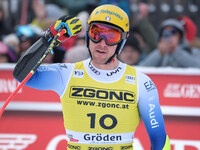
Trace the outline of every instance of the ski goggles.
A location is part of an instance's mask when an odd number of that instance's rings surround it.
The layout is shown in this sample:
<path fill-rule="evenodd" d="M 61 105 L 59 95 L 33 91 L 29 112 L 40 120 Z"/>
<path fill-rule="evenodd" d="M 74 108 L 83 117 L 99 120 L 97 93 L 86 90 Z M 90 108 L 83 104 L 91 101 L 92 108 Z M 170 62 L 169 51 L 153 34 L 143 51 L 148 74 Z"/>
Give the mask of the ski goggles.
<path fill-rule="evenodd" d="M 119 28 L 109 25 L 105 24 L 107 25 L 100 23 L 92 23 L 89 27 L 88 34 L 89 37 L 93 42 L 97 43 L 103 38 L 105 40 L 106 44 L 111 46 L 116 44 L 120 43 L 122 39 L 126 39 L 127 35 L 127 33 L 125 32 L 121 32 L 123 31 Z"/>
<path fill-rule="evenodd" d="M 174 30 L 163 30 L 163 32 L 161 34 L 162 38 L 167 40 L 168 39 L 172 37 L 172 36 L 178 32 L 178 30 L 176 29 L 172 29 Z"/>

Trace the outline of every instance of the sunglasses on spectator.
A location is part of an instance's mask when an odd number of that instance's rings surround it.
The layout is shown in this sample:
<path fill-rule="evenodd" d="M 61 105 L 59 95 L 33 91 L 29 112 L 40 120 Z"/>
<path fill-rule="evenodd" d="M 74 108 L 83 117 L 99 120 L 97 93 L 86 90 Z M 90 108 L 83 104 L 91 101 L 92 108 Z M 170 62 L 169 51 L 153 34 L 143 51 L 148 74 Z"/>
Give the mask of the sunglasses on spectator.
<path fill-rule="evenodd" d="M 163 30 L 162 34 L 161 35 L 163 39 L 168 39 L 172 36 L 178 32 L 178 30 L 176 29 L 172 29 L 174 30 Z"/>
<path fill-rule="evenodd" d="M 122 32 L 122 30 L 121 29 L 107 24 L 97 23 L 92 23 L 89 27 L 88 34 L 89 38 L 94 42 L 97 43 L 102 39 L 104 39 L 106 43 L 106 44 L 110 46 L 115 45 L 121 42 L 121 40 L 126 38 L 127 37 L 127 33 L 126 32 Z"/>

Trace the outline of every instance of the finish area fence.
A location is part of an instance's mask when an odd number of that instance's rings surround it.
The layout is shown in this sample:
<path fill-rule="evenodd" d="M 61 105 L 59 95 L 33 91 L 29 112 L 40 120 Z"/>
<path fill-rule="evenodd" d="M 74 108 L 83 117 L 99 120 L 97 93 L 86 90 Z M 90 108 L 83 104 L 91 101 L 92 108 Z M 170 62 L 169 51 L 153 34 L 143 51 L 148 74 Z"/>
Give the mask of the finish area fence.
<path fill-rule="evenodd" d="M 63 122 L 62 112 L 60 101 L 58 96 L 56 93 L 49 91 L 41 91 L 24 86 L 7 107 L 0 121 L 0 149 L 7 150 L 11 149 L 24 150 L 32 150 L 36 149 L 47 150 L 61 150 L 66 148 L 66 143 L 65 139 L 66 137 Z M 154 68 L 136 67 L 136 68 L 150 77 L 158 88 L 161 108 L 164 116 L 166 131 L 169 136 L 172 147 L 172 150 L 200 150 L 200 69 L 188 68 L 183 69 L 181 68 Z M 10 94 L 14 91 L 18 84 L 18 82 L 13 78 L 12 73 L 14 65 L 7 64 L 5 65 L 0 65 L 0 107 L 1 107 Z M 135 134 L 134 145 L 134 150 L 146 150 L 150 149 L 150 143 L 143 123 L 141 120 Z"/>

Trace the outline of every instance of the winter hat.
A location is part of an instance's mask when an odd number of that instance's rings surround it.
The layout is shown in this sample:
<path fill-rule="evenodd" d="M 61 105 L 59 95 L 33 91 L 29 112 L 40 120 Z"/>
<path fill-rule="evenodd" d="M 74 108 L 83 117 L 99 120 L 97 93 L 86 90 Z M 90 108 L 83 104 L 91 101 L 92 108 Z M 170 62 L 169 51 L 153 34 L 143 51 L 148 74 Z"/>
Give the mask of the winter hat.
<path fill-rule="evenodd" d="M 168 19 L 166 20 L 162 23 L 161 23 L 159 31 L 159 38 L 158 36 L 159 40 L 164 29 L 165 28 L 170 26 L 176 28 L 179 32 L 181 35 L 182 41 L 184 38 L 185 34 L 185 30 L 182 23 L 176 19 Z"/>
<path fill-rule="evenodd" d="M 132 34 L 134 33 L 130 33 L 128 38 L 125 44 L 125 46 L 131 46 L 132 47 L 140 53 L 142 53 L 141 49 L 140 48 L 138 39 Z"/>
<path fill-rule="evenodd" d="M 9 45 L 9 43 L 15 42 L 13 43 L 19 44 L 20 43 L 19 38 L 15 35 L 17 34 L 11 33 L 13 34 L 10 34 L 6 36 L 5 37 L 3 40 L 4 43 L 8 45 Z"/>
<path fill-rule="evenodd" d="M 16 34 L 21 41 L 25 41 L 25 40 L 33 38 L 35 35 L 34 30 L 30 27 L 32 26 L 26 25 L 20 25 L 18 26 L 17 26 L 16 30 Z"/>
<path fill-rule="evenodd" d="M 58 6 L 54 4 L 46 4 L 46 10 L 47 18 L 53 19 L 57 19 L 61 17 L 60 16 L 66 15 L 65 14 L 62 9 Z"/>
<path fill-rule="evenodd" d="M 195 23 L 189 18 L 185 16 L 180 16 L 182 17 L 178 17 L 178 21 L 179 20 L 182 22 L 185 29 L 186 39 L 190 42 L 194 41 L 196 37 L 197 33 L 197 27 Z"/>

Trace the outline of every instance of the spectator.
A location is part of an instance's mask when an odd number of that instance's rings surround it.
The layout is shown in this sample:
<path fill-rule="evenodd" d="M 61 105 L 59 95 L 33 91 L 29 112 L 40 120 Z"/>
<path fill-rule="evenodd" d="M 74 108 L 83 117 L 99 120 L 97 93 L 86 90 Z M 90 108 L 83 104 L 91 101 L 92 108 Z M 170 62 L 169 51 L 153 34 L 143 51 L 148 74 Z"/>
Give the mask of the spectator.
<path fill-rule="evenodd" d="M 134 33 L 130 34 L 126 42 L 124 47 L 119 55 L 119 60 L 123 62 L 123 63 L 127 63 L 129 65 L 137 65 L 141 59 L 142 57 L 142 52 L 139 46 L 139 43 L 137 39 L 133 34 Z"/>
<path fill-rule="evenodd" d="M 46 17 L 51 20 L 55 20 L 54 21 L 61 17 L 62 16 L 66 14 L 64 12 L 58 5 L 54 4 L 46 4 L 46 9 L 45 7 L 46 11 Z M 52 11 L 53 10 L 55 11 Z"/>
<path fill-rule="evenodd" d="M 2 42 L 0 42 L 0 63 L 12 63 L 17 61 L 17 59 L 16 55 L 13 50 L 8 47 L 7 45 Z"/>
<path fill-rule="evenodd" d="M 33 9 L 35 14 L 35 18 L 33 19 L 31 24 L 37 25 L 38 26 L 43 29 L 45 29 L 46 19 L 47 21 L 46 16 L 46 8 L 44 3 L 40 3 L 39 0 L 34 0 L 32 3 Z"/>
<path fill-rule="evenodd" d="M 194 47 L 198 48 L 200 51 L 200 37 L 197 37 L 197 38 L 189 44 L 193 47 Z"/>
<path fill-rule="evenodd" d="M 189 43 L 190 43 L 196 39 L 197 31 L 197 26 L 195 24 L 189 17 L 185 16 L 180 16 L 179 18 L 178 16 L 178 21 L 179 19 L 182 23 L 184 27 L 185 31 L 185 36 Z"/>
<path fill-rule="evenodd" d="M 134 35 L 137 40 L 138 40 L 140 49 L 141 49 L 142 53 L 144 53 L 144 55 L 148 55 L 149 54 L 151 50 L 150 51 L 149 45 L 145 40 L 141 34 L 140 31 L 139 32 L 137 27 L 134 27 L 132 30 L 133 33 L 134 31 Z"/>
<path fill-rule="evenodd" d="M 87 21 L 89 17 L 89 13 L 86 11 L 80 11 L 82 12 L 78 13 L 77 18 L 79 18 L 81 20 L 82 24 L 82 29 L 80 33 L 78 34 L 79 38 L 81 35 L 81 37 L 85 37 L 85 33 L 87 29 Z"/>
<path fill-rule="evenodd" d="M 144 61 L 140 62 L 140 65 L 145 66 L 163 66 L 184 67 L 200 67 L 200 54 L 196 50 L 191 48 L 185 38 L 185 31 L 183 26 L 178 20 L 174 19 L 166 19 L 161 25 L 160 30 L 158 36 L 159 40 L 157 49 L 150 53 L 149 55 Z"/>
<path fill-rule="evenodd" d="M 17 38 L 16 34 L 12 33 L 13 34 L 10 34 L 6 36 L 5 37 L 3 40 L 3 42 L 7 45 L 12 49 L 14 50 L 12 51 L 15 51 L 17 58 L 18 59 L 20 55 L 20 49 L 19 45 L 20 47 L 20 42 L 18 36 Z"/>
<path fill-rule="evenodd" d="M 60 8 L 65 9 L 68 13 L 69 16 L 75 16 L 81 11 L 86 10 L 84 9 L 88 8 L 89 5 L 93 5 L 97 3 L 96 2 L 95 0 L 55 0 L 57 1 L 53 0 L 47 0 L 45 1 L 48 5 L 49 3 L 58 5 Z"/>
<path fill-rule="evenodd" d="M 140 38 L 137 40 L 139 40 L 142 51 L 145 55 L 147 55 L 156 48 L 157 40 L 157 33 L 154 27 L 149 20 L 148 15 L 149 17 L 149 9 L 147 4 L 143 3 L 139 3 L 138 6 L 138 14 L 135 16 L 133 16 L 132 27 L 132 29 L 138 33 L 140 33 L 136 35 L 135 34 L 136 38 Z M 142 46 L 141 44 L 141 39 L 143 42 Z"/>
<path fill-rule="evenodd" d="M 68 51 L 67 52 L 65 55 L 65 57 L 64 62 L 67 63 L 73 63 L 81 61 L 86 59 L 89 58 L 89 54 L 88 50 L 86 46 L 78 45 L 74 47 L 73 47 Z"/>
<path fill-rule="evenodd" d="M 1 42 L 6 35 L 11 33 L 14 32 L 11 27 L 9 27 L 8 23 L 5 22 L 4 17 L 4 12 L 2 6 L 0 6 L 0 40 Z"/>
<path fill-rule="evenodd" d="M 71 48 L 65 53 L 64 62 L 67 63 L 73 63 L 81 61 L 86 59 L 89 58 L 90 55 L 89 54 L 87 47 L 85 45 L 85 35 L 83 35 L 82 31 L 80 32 L 81 34 L 77 36 L 77 38 L 75 42 L 75 45 Z"/>
<path fill-rule="evenodd" d="M 40 2 L 40 0 L 35 0 L 31 3 L 33 3 L 33 8 L 35 16 L 35 18 L 33 19 L 31 24 L 39 26 L 41 29 L 45 30 L 59 18 L 64 15 L 64 13 L 62 9 L 58 6 L 55 4 L 45 4 L 45 2 Z"/>
<path fill-rule="evenodd" d="M 20 55 L 23 55 L 26 50 L 38 39 L 38 34 L 35 32 L 35 28 L 30 25 L 20 25 L 18 26 L 17 26 L 16 30 L 16 34 L 20 40 Z"/>
<path fill-rule="evenodd" d="M 177 18 L 179 19 L 178 20 L 182 21 L 183 24 L 186 32 L 186 38 L 188 41 L 191 47 L 198 48 L 199 48 L 200 51 L 200 39 L 198 38 L 197 37 L 197 27 L 193 20 L 192 21 L 189 17 L 185 16 L 181 16 Z"/>

